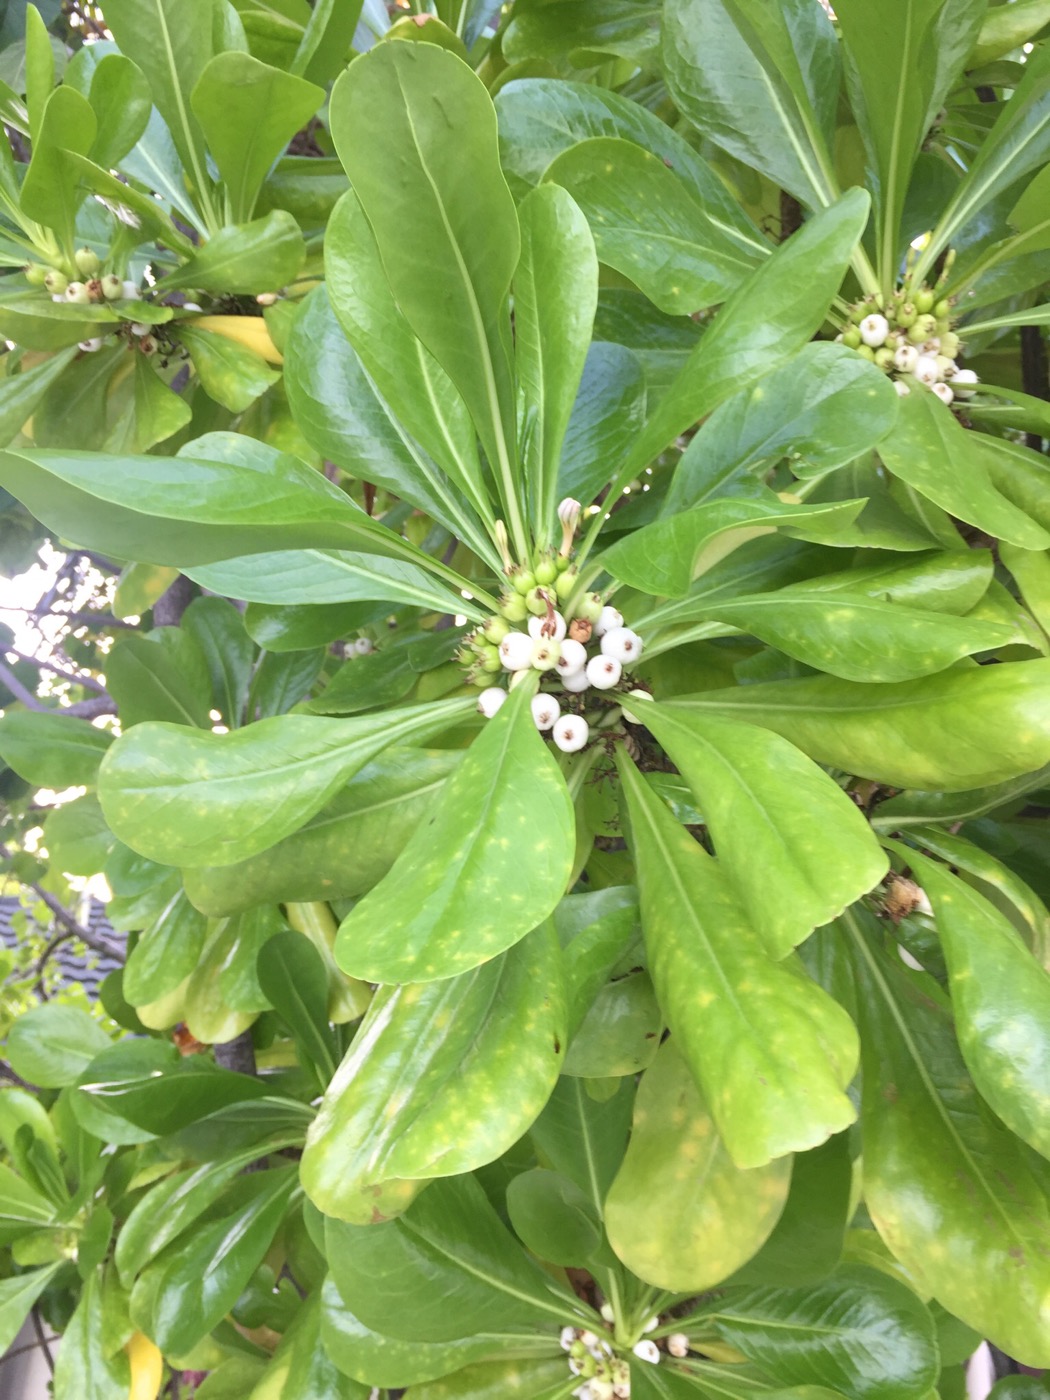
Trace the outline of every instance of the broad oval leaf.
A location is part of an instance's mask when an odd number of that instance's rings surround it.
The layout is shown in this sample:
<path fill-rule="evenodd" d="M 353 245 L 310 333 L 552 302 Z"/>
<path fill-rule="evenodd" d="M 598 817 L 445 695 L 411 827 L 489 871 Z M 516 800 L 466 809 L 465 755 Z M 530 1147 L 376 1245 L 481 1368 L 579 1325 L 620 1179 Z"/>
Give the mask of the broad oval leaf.
<path fill-rule="evenodd" d="M 0 758 L 21 777 L 33 785 L 61 790 L 73 785 L 93 786 L 96 782 L 100 763 L 113 742 L 112 735 L 85 722 L 59 713 L 9 710 L 0 717 Z"/>
<path fill-rule="evenodd" d="M 484 962 L 513 945 L 549 916 L 564 893 L 571 872 L 574 847 L 574 817 L 571 799 L 559 767 L 535 727 L 529 704 L 536 685 L 519 685 L 495 718 L 490 720 L 450 778 L 441 801 L 456 820 L 435 831 L 435 818 L 418 827 L 388 875 L 355 908 L 342 923 L 336 946 L 337 961 L 350 975 L 373 982 L 427 981 L 455 976 Z M 389 726 L 389 717 L 373 722 Z"/>
<path fill-rule="evenodd" d="M 332 1078 L 308 1138 L 301 1165 L 302 1182 L 311 1199 L 327 1215 L 364 1225 L 400 1214 L 431 1179 L 467 1172 L 494 1160 L 516 1142 L 540 1112 L 556 1081 L 568 1034 L 560 951 L 550 923 L 538 928 L 504 954 L 458 977 L 382 989 L 376 996 L 347 1055 Z"/>
<path fill-rule="evenodd" d="M 110 828 L 136 850 L 167 865 L 204 866 L 235 863 L 253 856 L 295 831 L 314 815 L 345 781 L 388 746 L 432 736 L 467 716 L 475 708 L 473 699 L 453 699 L 402 709 L 391 715 L 370 715 L 338 720 L 307 716 L 276 716 L 225 735 L 192 732 L 182 726 L 154 723 L 138 725 L 115 745 L 100 776 L 100 800 Z"/>
<path fill-rule="evenodd" d="M 756 1168 L 789 1153 L 814 1147 L 851 1124 L 857 1115 L 844 1091 L 856 1068 L 859 1052 L 856 1031 L 847 1013 L 797 966 L 772 963 L 736 901 L 719 866 L 676 819 L 629 762 L 619 765 L 630 816 L 630 844 L 638 866 L 644 933 L 653 981 L 679 1050 L 701 1088 L 729 1157 L 739 1168 Z"/>
<path fill-rule="evenodd" d="M 689 785 L 713 837 L 718 858 L 771 958 L 782 958 L 816 927 L 827 923 L 878 883 L 888 864 L 860 811 L 831 778 L 784 738 L 754 727 L 679 709 L 675 705 L 638 702 L 632 713 L 655 735 Z M 820 831 L 820 841 L 814 844 L 813 831 Z"/>
<path fill-rule="evenodd" d="M 643 1074 L 636 1101 L 632 1134 L 626 1157 L 605 1201 L 605 1218 L 609 1240 L 620 1259 L 647 1283 L 676 1292 L 693 1293 L 719 1284 L 755 1253 L 772 1231 L 787 1199 L 791 1170 L 790 1156 L 751 1170 L 741 1170 L 732 1162 L 693 1077 L 672 1040 L 662 1046 L 653 1065 Z"/>

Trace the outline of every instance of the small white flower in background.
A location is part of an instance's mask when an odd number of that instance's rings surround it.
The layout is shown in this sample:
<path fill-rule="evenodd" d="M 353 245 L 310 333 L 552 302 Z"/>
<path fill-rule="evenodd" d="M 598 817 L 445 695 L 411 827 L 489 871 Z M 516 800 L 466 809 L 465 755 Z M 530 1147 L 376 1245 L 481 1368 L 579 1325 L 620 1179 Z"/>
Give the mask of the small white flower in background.
<path fill-rule="evenodd" d="M 138 285 L 133 281 L 129 279 L 123 281 L 122 288 L 123 298 L 127 300 L 138 300 L 140 295 Z"/>
<path fill-rule="evenodd" d="M 956 396 L 960 398 L 970 398 L 975 389 L 979 382 L 978 377 L 975 371 L 968 369 L 961 369 L 956 371 L 952 381 L 952 387 Z"/>
<path fill-rule="evenodd" d="M 623 627 L 623 618 L 621 613 L 614 607 L 607 605 L 602 608 L 594 629 L 597 636 L 601 637 L 608 631 L 614 630 Z"/>
<path fill-rule="evenodd" d="M 600 1312 L 602 1317 L 606 1322 L 611 1323 L 615 1321 L 615 1314 L 611 1305 L 607 1301 L 601 1305 Z"/>
<path fill-rule="evenodd" d="M 272 292 L 265 292 L 257 295 L 255 299 L 258 305 L 265 307 L 273 306 L 278 300 L 277 294 Z"/>
<path fill-rule="evenodd" d="M 943 402 L 947 405 L 950 405 L 955 397 L 952 389 L 947 383 L 937 383 L 932 386 L 932 392 Z"/>
<path fill-rule="evenodd" d="M 859 329 L 863 343 L 872 348 L 877 348 L 883 345 L 889 333 L 889 324 L 886 318 L 880 314 L 874 313 L 865 317 L 859 324 Z"/>
<path fill-rule="evenodd" d="M 559 673 L 565 678 L 582 672 L 588 659 L 586 649 L 580 642 L 571 639 L 567 639 L 560 642 L 560 654 L 557 666 Z"/>
<path fill-rule="evenodd" d="M 643 1333 L 648 1334 L 656 1330 L 660 1324 L 660 1320 L 659 1316 L 651 1316 L 643 1327 Z"/>
<path fill-rule="evenodd" d="M 581 716 L 563 715 L 554 723 L 552 734 L 556 746 L 563 752 L 570 753 L 580 751 L 586 744 L 589 737 L 589 726 Z"/>
<path fill-rule="evenodd" d="M 670 1355 L 677 1358 L 683 1358 L 689 1354 L 689 1340 L 686 1334 L 680 1333 L 673 1333 L 667 1339 L 667 1349 Z"/>
<path fill-rule="evenodd" d="M 590 688 L 591 683 L 584 668 L 577 671 L 562 675 L 562 686 L 568 693 L 581 693 Z"/>
<path fill-rule="evenodd" d="M 548 639 L 560 642 L 566 636 L 567 625 L 565 619 L 561 613 L 555 611 L 551 620 L 553 627 L 553 633 L 542 630 L 548 626 L 548 615 L 530 616 L 527 624 L 529 633 L 534 639 Z"/>
<path fill-rule="evenodd" d="M 610 689 L 620 681 L 622 673 L 621 663 L 614 657 L 602 655 L 593 657 L 588 661 L 585 671 L 586 676 L 591 685 L 600 690 Z"/>
<path fill-rule="evenodd" d="M 579 519 L 582 507 L 580 502 L 572 498 L 565 498 L 558 504 L 557 513 L 560 523 L 574 529 Z"/>
<path fill-rule="evenodd" d="M 911 391 L 908 385 L 901 380 L 896 380 L 894 383 L 894 387 L 899 397 L 905 397 L 909 395 Z"/>
<path fill-rule="evenodd" d="M 130 323 L 130 330 L 133 335 L 139 338 L 150 334 L 152 328 L 149 324 L 136 322 Z"/>
<path fill-rule="evenodd" d="M 638 660 L 642 654 L 643 646 L 642 639 L 632 629 L 623 626 L 603 632 L 600 645 L 602 654 L 614 658 L 625 665 Z"/>
<path fill-rule="evenodd" d="M 894 361 L 896 368 L 903 373 L 912 373 L 919 358 L 919 353 L 916 347 L 907 344 L 899 347 L 895 352 Z"/>
<path fill-rule="evenodd" d="M 641 1340 L 633 1348 L 634 1354 L 641 1360 L 654 1364 L 660 1363 L 660 1351 L 656 1344 L 650 1340 Z"/>
<path fill-rule="evenodd" d="M 200 312 L 202 309 L 199 304 L 191 302 L 185 302 L 181 309 L 186 312 Z"/>
<path fill-rule="evenodd" d="M 552 729 L 559 717 L 561 712 L 559 703 L 555 697 L 542 693 L 535 696 L 531 702 L 531 709 L 534 721 L 538 730 L 542 732 Z"/>
<path fill-rule="evenodd" d="M 599 1340 L 596 1334 L 588 1329 L 580 1333 L 579 1340 L 589 1349 L 595 1346 Z"/>
<path fill-rule="evenodd" d="M 480 713 L 487 718 L 492 718 L 506 701 L 508 692 L 499 687 L 489 687 L 482 691 L 478 698 L 477 707 Z"/>
<path fill-rule="evenodd" d="M 499 646 L 500 659 L 505 669 L 512 671 L 524 671 L 532 666 L 533 639 L 526 633 L 511 630 L 503 639 Z"/>
<path fill-rule="evenodd" d="M 103 342 L 102 338 L 96 337 L 78 343 L 79 349 L 87 353 L 93 353 L 99 351 L 103 346 Z"/>
<path fill-rule="evenodd" d="M 370 654 L 374 651 L 374 645 L 370 639 L 363 637 L 359 637 L 353 642 L 352 646 L 353 654 L 358 657 L 364 656 Z"/>
<path fill-rule="evenodd" d="M 940 378 L 940 372 L 936 359 L 932 356 L 920 355 L 915 364 L 913 371 L 914 377 L 921 383 L 928 386 L 934 385 Z"/>
<path fill-rule="evenodd" d="M 561 1329 L 559 1336 L 559 1342 L 562 1349 L 568 1351 L 575 1339 L 575 1329 L 570 1326 L 566 1326 Z M 487 691 L 482 694 L 491 693 Z"/>

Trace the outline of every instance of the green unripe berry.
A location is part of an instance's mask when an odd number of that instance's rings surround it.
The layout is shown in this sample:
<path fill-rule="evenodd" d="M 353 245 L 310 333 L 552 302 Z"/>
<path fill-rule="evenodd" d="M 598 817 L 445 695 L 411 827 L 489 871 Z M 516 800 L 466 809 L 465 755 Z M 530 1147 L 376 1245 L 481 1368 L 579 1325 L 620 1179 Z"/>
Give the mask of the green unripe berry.
<path fill-rule="evenodd" d="M 578 1362 L 582 1361 L 584 1357 L 589 1355 L 586 1347 L 583 1342 L 578 1339 L 571 1344 L 568 1355 Z"/>
<path fill-rule="evenodd" d="M 844 344 L 851 349 L 858 349 L 862 342 L 860 332 L 855 326 L 852 326 L 844 332 L 842 339 Z"/>
<path fill-rule="evenodd" d="M 904 302 L 895 315 L 898 326 L 907 329 L 914 325 L 918 314 L 915 306 L 910 302 Z"/>
<path fill-rule="evenodd" d="M 850 309 L 850 317 L 854 322 L 858 323 L 871 313 L 875 306 L 874 297 L 869 294 L 863 298 Z"/>
<path fill-rule="evenodd" d="M 528 610 L 524 598 L 515 592 L 503 597 L 500 604 L 500 614 L 511 624 L 524 621 L 528 614 Z"/>
<path fill-rule="evenodd" d="M 24 271 L 28 282 L 31 286 L 41 287 L 45 285 L 49 272 L 48 268 L 39 264 L 29 264 Z"/>
<path fill-rule="evenodd" d="M 922 287 L 914 295 L 913 299 L 916 309 L 920 314 L 928 313 L 933 309 L 935 300 L 933 291 L 927 287 Z"/>
<path fill-rule="evenodd" d="M 44 284 L 47 290 L 53 295 L 60 295 L 64 293 L 69 285 L 68 280 L 64 273 L 56 269 L 52 269 L 45 275 Z"/>
<path fill-rule="evenodd" d="M 565 602 L 570 597 L 578 582 L 578 570 L 573 566 L 558 576 L 554 589 L 558 601 Z"/>
<path fill-rule="evenodd" d="M 83 247 L 74 252 L 74 260 L 79 271 L 84 277 L 90 278 L 95 276 L 101 268 L 101 262 L 97 254 L 91 248 Z"/>
<path fill-rule="evenodd" d="M 536 577 L 531 570 L 520 569 L 511 576 L 511 585 L 517 593 L 523 596 L 527 595 L 536 585 Z"/>
<path fill-rule="evenodd" d="M 585 619 L 593 624 L 597 622 L 601 614 L 604 604 L 600 595 L 596 593 L 589 593 L 583 598 L 575 610 L 576 616 Z"/>
<path fill-rule="evenodd" d="M 894 365 L 894 349 L 884 346 L 879 348 L 875 351 L 874 362 L 879 368 L 888 369 Z"/>
<path fill-rule="evenodd" d="M 90 302 L 90 295 L 87 286 L 81 282 L 70 282 L 65 289 L 65 295 L 68 302 L 75 304 L 86 304 Z"/>
<path fill-rule="evenodd" d="M 555 641 L 541 638 L 536 640 L 533 647 L 531 664 L 534 669 L 542 672 L 554 669 L 561 655 L 560 643 Z"/>
<path fill-rule="evenodd" d="M 536 586 L 529 591 L 525 598 L 526 606 L 530 614 L 537 616 L 544 616 L 548 610 L 548 593 L 546 589 Z"/>
<path fill-rule="evenodd" d="M 108 301 L 115 301 L 123 298 L 123 283 L 122 279 L 113 274 L 108 274 L 101 279 L 101 287 L 104 298 Z"/>
<path fill-rule="evenodd" d="M 568 556 L 559 554 L 555 558 L 556 567 L 559 574 L 564 573 L 569 567 L 570 561 Z"/>
<path fill-rule="evenodd" d="M 579 1375 L 584 1379 L 589 1379 L 597 1374 L 598 1367 L 597 1362 L 593 1356 L 588 1353 L 579 1361 Z"/>
<path fill-rule="evenodd" d="M 554 583 L 558 575 L 558 569 L 552 557 L 548 556 L 539 561 L 534 568 L 534 575 L 538 585 L 549 585 Z"/>
<path fill-rule="evenodd" d="M 489 643 L 497 647 L 511 629 L 508 621 L 503 617 L 496 616 L 489 619 L 481 630 L 481 636 Z"/>
<path fill-rule="evenodd" d="M 488 646 L 481 649 L 479 660 L 482 671 L 491 674 L 498 672 L 502 669 L 502 665 L 498 648 L 494 646 Z"/>
<path fill-rule="evenodd" d="M 950 317 L 952 308 L 951 303 L 949 299 L 940 299 L 933 308 L 933 314 L 939 319 L 946 319 Z"/>
<path fill-rule="evenodd" d="M 908 332 L 908 338 L 911 343 L 921 345 L 936 334 L 937 326 L 935 318 L 927 313 L 918 316 Z"/>
<path fill-rule="evenodd" d="M 863 344 L 857 348 L 856 353 L 873 364 L 875 360 L 875 351 L 870 347 Z"/>
<path fill-rule="evenodd" d="M 954 359 L 959 352 L 960 344 L 959 336 L 949 331 L 945 331 L 940 334 L 941 346 L 941 353 L 949 358 Z"/>
<path fill-rule="evenodd" d="M 938 337 L 942 337 L 950 333 L 951 329 L 951 323 L 949 319 L 945 318 L 936 320 L 936 333 Z"/>

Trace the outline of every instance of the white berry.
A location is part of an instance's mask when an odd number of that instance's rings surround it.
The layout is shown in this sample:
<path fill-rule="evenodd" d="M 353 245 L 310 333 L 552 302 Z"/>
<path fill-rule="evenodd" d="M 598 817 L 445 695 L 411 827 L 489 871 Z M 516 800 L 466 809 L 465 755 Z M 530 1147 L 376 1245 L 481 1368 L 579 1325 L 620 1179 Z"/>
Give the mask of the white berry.
<path fill-rule="evenodd" d="M 643 1328 L 643 1333 L 648 1334 L 656 1330 L 660 1323 L 660 1317 L 654 1315 L 648 1319 Z"/>
<path fill-rule="evenodd" d="M 615 1319 L 614 1308 L 607 1302 L 601 1305 L 600 1312 L 603 1320 L 609 1323 L 613 1323 Z"/>
<path fill-rule="evenodd" d="M 566 1326 L 561 1329 L 559 1336 L 559 1342 L 562 1349 L 568 1351 L 575 1340 L 575 1329 L 570 1326 Z"/>
<path fill-rule="evenodd" d="M 487 688 L 480 693 L 477 704 L 478 711 L 487 718 L 492 718 L 506 701 L 508 692 L 496 686 Z"/>
<path fill-rule="evenodd" d="M 919 353 L 916 347 L 909 344 L 899 346 L 895 353 L 894 360 L 896 368 L 903 373 L 912 373 L 919 358 Z"/>
<path fill-rule="evenodd" d="M 914 377 L 921 383 L 928 386 L 934 385 L 940 378 L 940 370 L 935 357 L 931 356 L 921 355 L 916 362 L 913 371 Z"/>
<path fill-rule="evenodd" d="M 512 671 L 523 671 L 529 669 L 532 664 L 533 640 L 526 632 L 512 631 L 506 634 L 499 646 L 500 659 L 505 669 Z"/>
<path fill-rule="evenodd" d="M 364 656 L 373 652 L 374 648 L 373 644 L 369 638 L 359 637 L 352 644 L 352 650 L 354 655 L 358 657 Z"/>
<path fill-rule="evenodd" d="M 670 1355 L 676 1358 L 683 1358 L 689 1354 L 689 1339 L 687 1335 L 682 1333 L 673 1333 L 667 1339 L 667 1349 Z"/>
<path fill-rule="evenodd" d="M 623 664 L 627 664 L 637 661 L 642 654 L 643 644 L 637 633 L 626 627 L 618 627 L 605 632 L 602 636 L 600 645 L 602 654 L 614 658 Z"/>
<path fill-rule="evenodd" d="M 582 672 L 587 662 L 587 652 L 583 644 L 572 639 L 566 639 L 560 642 L 560 654 L 557 667 L 563 678 Z"/>
<path fill-rule="evenodd" d="M 582 717 L 571 715 L 562 715 L 553 726 L 552 736 L 557 747 L 563 752 L 570 753 L 581 750 L 588 742 L 589 734 L 589 726 Z"/>
<path fill-rule="evenodd" d="M 579 1340 L 589 1349 L 595 1346 L 599 1340 L 597 1336 L 593 1331 L 585 1330 L 580 1333 Z"/>
<path fill-rule="evenodd" d="M 953 377 L 952 384 L 953 390 L 958 398 L 971 398 L 975 386 L 979 383 L 978 377 L 975 371 L 968 369 L 958 369 Z"/>
<path fill-rule="evenodd" d="M 551 730 L 561 713 L 560 706 L 556 698 L 547 694 L 540 693 L 533 698 L 531 704 L 532 715 L 537 728 L 541 732 Z"/>
<path fill-rule="evenodd" d="M 589 660 L 585 669 L 586 676 L 591 685 L 600 690 L 610 689 L 620 681 L 622 673 L 621 663 L 614 657 L 602 655 L 593 657 Z"/>
<path fill-rule="evenodd" d="M 548 615 L 531 616 L 528 621 L 528 631 L 533 639 L 544 639 L 560 642 L 566 635 L 567 625 L 563 615 L 555 611 L 549 625 L 553 626 L 553 633 L 542 630 L 548 626 Z"/>
<path fill-rule="evenodd" d="M 613 1400 L 614 1390 L 612 1383 L 602 1377 L 593 1377 L 589 1383 L 592 1400 Z"/>
<path fill-rule="evenodd" d="M 589 688 L 591 684 L 585 668 L 581 669 L 562 676 L 562 686 L 568 693 L 581 693 Z"/>
<path fill-rule="evenodd" d="M 93 353 L 98 351 L 103 347 L 103 342 L 102 338 L 96 337 L 78 343 L 79 349 L 87 353 Z"/>
<path fill-rule="evenodd" d="M 889 325 L 887 319 L 879 313 L 873 313 L 862 320 L 859 325 L 859 329 L 863 343 L 872 348 L 877 348 L 883 345 L 889 333 Z"/>
<path fill-rule="evenodd" d="M 932 386 L 932 391 L 945 405 L 950 405 L 955 397 L 952 389 L 947 383 L 937 383 Z"/>
<path fill-rule="evenodd" d="M 133 281 L 129 279 L 124 281 L 122 285 L 122 295 L 124 299 L 131 300 L 139 300 L 139 289 L 137 284 Z"/>
<path fill-rule="evenodd" d="M 595 634 L 600 637 L 606 632 L 623 627 L 623 618 L 621 613 L 614 607 L 607 605 L 602 608 L 594 628 Z"/>
<path fill-rule="evenodd" d="M 655 1343 L 649 1340 L 641 1340 L 633 1348 L 633 1352 L 639 1359 L 656 1365 L 660 1360 L 660 1353 L 659 1349 Z"/>

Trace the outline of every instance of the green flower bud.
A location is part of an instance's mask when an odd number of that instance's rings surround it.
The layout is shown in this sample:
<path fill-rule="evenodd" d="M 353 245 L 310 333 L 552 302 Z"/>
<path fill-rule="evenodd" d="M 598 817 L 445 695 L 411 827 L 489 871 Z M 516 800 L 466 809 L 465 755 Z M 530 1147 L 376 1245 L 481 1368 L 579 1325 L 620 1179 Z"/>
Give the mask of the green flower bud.
<path fill-rule="evenodd" d="M 555 558 L 556 567 L 559 574 L 563 573 L 570 567 L 570 561 L 568 557 L 559 554 Z"/>
<path fill-rule="evenodd" d="M 887 370 L 893 366 L 895 353 L 893 349 L 887 346 L 883 346 L 876 350 L 874 358 L 876 365 L 880 368 Z"/>
<path fill-rule="evenodd" d="M 527 594 L 525 600 L 528 611 L 535 616 L 542 616 L 548 612 L 548 590 L 535 585 Z"/>
<path fill-rule="evenodd" d="M 554 590 L 558 600 L 564 602 L 568 600 L 577 585 L 579 576 L 576 567 L 568 568 L 564 573 L 560 574 L 556 581 Z"/>
<path fill-rule="evenodd" d="M 488 642 L 497 647 L 510 630 L 510 623 L 503 617 L 491 617 L 481 630 L 481 635 Z"/>
<path fill-rule="evenodd" d="M 534 568 L 534 575 L 538 585 L 548 585 L 553 584 L 558 576 L 558 569 L 552 557 L 548 556 L 541 559 Z"/>
<path fill-rule="evenodd" d="M 857 348 L 856 353 L 870 362 L 874 363 L 875 357 L 875 351 L 870 347 L 863 344 Z"/>
<path fill-rule="evenodd" d="M 101 287 L 104 298 L 108 301 L 122 300 L 124 292 L 122 279 L 113 274 L 108 274 L 101 279 Z"/>
<path fill-rule="evenodd" d="M 910 302 L 904 302 L 896 314 L 896 321 L 899 326 L 906 329 L 914 325 L 918 313 L 915 306 Z"/>
<path fill-rule="evenodd" d="M 101 268 L 101 262 L 97 254 L 91 248 L 83 247 L 74 252 L 74 260 L 79 271 L 84 277 L 90 278 L 95 276 Z"/>
<path fill-rule="evenodd" d="M 942 337 L 951 333 L 951 321 L 947 318 L 941 318 L 936 320 L 937 336 Z"/>
<path fill-rule="evenodd" d="M 510 623 L 522 622 L 528 615 L 528 610 L 524 598 L 515 592 L 503 597 L 500 604 L 500 614 Z"/>
<path fill-rule="evenodd" d="M 950 318 L 952 307 L 951 303 L 949 299 L 940 299 L 933 308 L 933 314 L 939 319 L 946 319 Z"/>
<path fill-rule="evenodd" d="M 491 674 L 498 672 L 503 668 L 498 647 L 491 644 L 481 649 L 479 659 L 482 671 Z"/>
<path fill-rule="evenodd" d="M 597 622 L 601 615 L 604 604 L 600 595 L 596 593 L 590 593 L 585 596 L 577 607 L 575 615 L 593 624 Z"/>
<path fill-rule="evenodd" d="M 578 1339 L 572 1343 L 569 1349 L 569 1355 L 578 1362 L 588 1355 L 587 1349 L 583 1342 Z"/>
<path fill-rule="evenodd" d="M 536 585 L 537 580 L 531 570 L 519 569 L 511 577 L 511 585 L 517 593 L 523 596 L 529 593 Z"/>
<path fill-rule="evenodd" d="M 47 290 L 53 295 L 59 295 L 64 294 L 69 284 L 68 280 L 64 273 L 56 269 L 52 269 L 45 275 L 44 284 Z"/>
<path fill-rule="evenodd" d="M 933 290 L 927 287 L 921 287 L 914 295 L 913 299 L 916 310 L 920 313 L 928 313 L 933 309 L 935 300 Z"/>
<path fill-rule="evenodd" d="M 41 264 L 29 264 L 25 270 L 26 278 L 30 285 L 38 287 L 44 286 L 50 270 Z"/>
<path fill-rule="evenodd" d="M 936 320 L 932 315 L 924 314 L 918 316 L 908 332 L 908 338 L 911 343 L 921 345 L 936 334 L 937 326 Z"/>
<path fill-rule="evenodd" d="M 852 326 L 843 333 L 842 340 L 846 346 L 853 349 L 857 349 L 861 344 L 861 336 L 859 330 L 854 326 Z"/>
<path fill-rule="evenodd" d="M 595 1359 L 591 1354 L 587 1354 L 579 1361 L 579 1375 L 585 1379 L 589 1379 L 597 1374 L 598 1367 Z"/>

